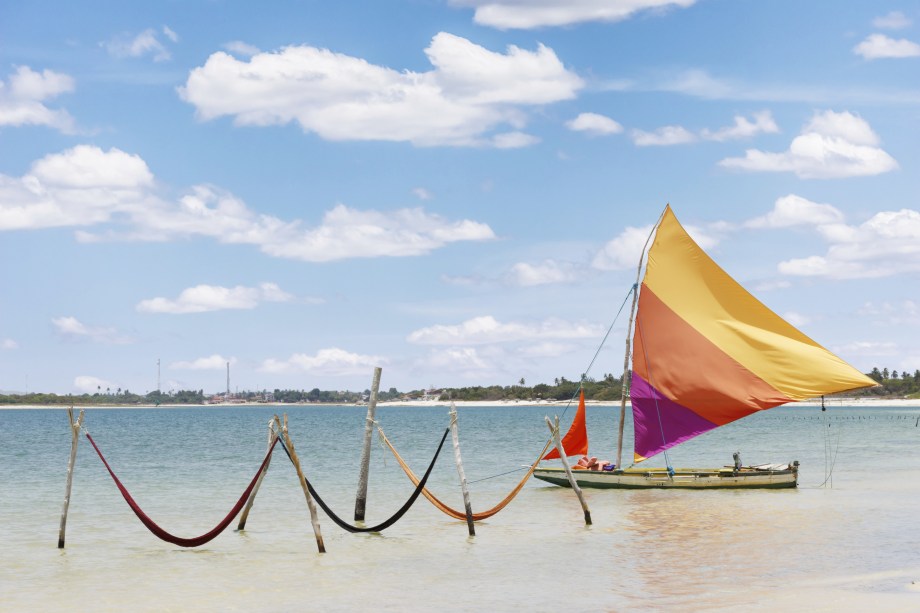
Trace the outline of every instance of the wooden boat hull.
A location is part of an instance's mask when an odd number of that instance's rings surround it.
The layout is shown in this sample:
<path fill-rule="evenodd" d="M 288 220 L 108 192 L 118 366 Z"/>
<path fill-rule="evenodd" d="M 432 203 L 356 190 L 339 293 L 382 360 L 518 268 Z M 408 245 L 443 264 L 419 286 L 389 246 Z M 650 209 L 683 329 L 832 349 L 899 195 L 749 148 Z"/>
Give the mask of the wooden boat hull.
<path fill-rule="evenodd" d="M 676 469 L 672 477 L 665 468 L 641 469 L 636 468 L 610 471 L 576 470 L 572 472 L 580 488 L 621 489 L 642 489 L 663 488 L 686 489 L 768 489 L 796 488 L 798 464 L 794 463 L 783 469 L 760 469 L 752 467 L 743 467 L 737 471 L 731 468 L 698 469 L 694 468 Z M 565 487 L 571 487 L 563 468 L 539 467 L 534 470 L 533 476 L 546 482 Z"/>

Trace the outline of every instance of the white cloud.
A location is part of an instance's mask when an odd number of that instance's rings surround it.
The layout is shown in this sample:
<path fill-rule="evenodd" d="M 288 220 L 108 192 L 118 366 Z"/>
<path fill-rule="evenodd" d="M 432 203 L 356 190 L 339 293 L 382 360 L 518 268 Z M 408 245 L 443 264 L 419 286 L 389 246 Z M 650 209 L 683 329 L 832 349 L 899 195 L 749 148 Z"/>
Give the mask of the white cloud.
<path fill-rule="evenodd" d="M 893 39 L 881 34 L 872 34 L 853 48 L 854 53 L 870 60 L 875 59 L 902 58 L 915 57 L 920 56 L 920 44 L 904 39 Z"/>
<path fill-rule="evenodd" d="M 796 327 L 801 327 L 806 325 L 811 322 L 811 318 L 803 314 L 794 311 L 790 311 L 783 314 L 783 318 L 792 325 Z"/>
<path fill-rule="evenodd" d="M 909 300 L 905 300 L 898 303 L 885 302 L 879 303 L 867 303 L 858 311 L 859 315 L 873 318 L 877 324 L 900 327 L 907 325 L 912 326 L 920 326 L 920 302 Z"/>
<path fill-rule="evenodd" d="M 428 189 L 421 187 L 417 187 L 412 190 L 413 195 L 414 195 L 419 199 L 424 201 L 429 200 L 433 197 L 432 193 Z"/>
<path fill-rule="evenodd" d="M 103 45 L 110 55 L 119 58 L 136 58 L 151 55 L 155 62 L 167 61 L 171 58 L 170 52 L 158 38 L 158 34 L 153 28 L 149 28 L 136 35 L 123 34 L 107 42 Z M 177 42 L 178 36 L 168 27 L 164 26 L 163 33 L 173 43 Z"/>
<path fill-rule="evenodd" d="M 850 343 L 836 346 L 832 349 L 836 353 L 845 354 L 856 357 L 877 357 L 898 355 L 898 349 L 896 344 L 892 342 L 866 341 L 858 341 Z"/>
<path fill-rule="evenodd" d="M 500 146 L 532 144 L 521 136 L 490 138 L 488 134 L 507 125 L 519 132 L 526 120 L 521 108 L 572 99 L 584 84 L 581 78 L 566 69 L 551 49 L 541 45 L 533 52 L 510 45 L 505 54 L 492 52 L 463 38 L 442 32 L 436 35 L 425 51 L 434 69 L 427 72 L 399 71 L 371 64 L 365 60 L 309 46 L 291 46 L 272 53 L 262 52 L 243 62 L 223 52 L 213 53 L 204 65 L 192 70 L 185 85 L 178 89 L 182 98 L 196 107 L 198 117 L 204 121 L 231 115 L 237 125 L 264 126 L 295 123 L 327 140 L 362 140 L 403 141 L 422 146 Z"/>
<path fill-rule="evenodd" d="M 680 126 L 663 126 L 651 132 L 636 129 L 631 132 L 631 138 L 636 146 L 668 146 L 695 142 L 698 138 L 695 134 Z"/>
<path fill-rule="evenodd" d="M 897 169 L 899 165 L 892 157 L 878 146 L 879 139 L 865 120 L 848 112 L 826 111 L 815 115 L 799 136 L 792 141 L 789 150 L 781 153 L 771 153 L 749 148 L 743 158 L 726 158 L 719 162 L 722 167 L 757 172 L 792 172 L 801 178 L 816 178 L 820 179 L 875 175 Z"/>
<path fill-rule="evenodd" d="M 134 341 L 128 337 L 120 335 L 115 328 L 96 327 L 88 326 L 71 316 L 52 318 L 52 323 L 57 333 L 67 340 L 88 340 L 99 343 L 108 344 L 128 344 Z"/>
<path fill-rule="evenodd" d="M 116 384 L 106 380 L 97 377 L 84 375 L 75 377 L 73 384 L 75 392 L 80 393 L 95 393 L 101 390 L 103 391 L 108 389 L 117 388 Z"/>
<path fill-rule="evenodd" d="M 490 240 L 496 237 L 488 225 L 470 220 L 448 220 L 419 208 L 390 211 L 361 211 L 339 204 L 327 212 L 319 225 L 309 228 L 300 220 L 287 221 L 254 212 L 233 195 L 212 186 L 195 186 L 175 203 L 157 196 L 154 178 L 141 158 L 113 148 L 107 152 L 95 147 L 82 145 L 58 154 L 49 155 L 33 164 L 30 173 L 20 178 L 0 175 L 0 230 L 31 229 L 51 227 L 105 225 L 101 232 L 77 231 L 77 239 L 86 243 L 106 240 L 165 241 L 191 237 L 206 237 L 228 244 L 245 244 L 257 246 L 267 255 L 317 262 L 359 257 L 393 257 L 422 255 L 453 242 Z"/>
<path fill-rule="evenodd" d="M 595 135 L 607 135 L 621 133 L 624 129 L 619 123 L 608 117 L 594 113 L 581 113 L 574 119 L 566 122 L 565 126 L 574 131 L 580 131 Z"/>
<path fill-rule="evenodd" d="M 371 368 L 386 364 L 387 360 L 379 356 L 356 354 L 334 347 L 319 350 L 314 356 L 301 353 L 291 355 L 287 360 L 266 359 L 259 368 L 259 372 L 276 373 L 305 372 L 316 375 L 342 376 L 366 373 Z"/>
<path fill-rule="evenodd" d="M 832 205 L 815 203 L 793 194 L 776 199 L 773 210 L 766 215 L 749 220 L 744 225 L 751 228 L 784 228 L 801 225 L 807 225 L 812 226 L 838 224 L 844 220 L 843 214 Z"/>
<path fill-rule="evenodd" d="M 912 20 L 899 11 L 893 11 L 881 17 L 875 18 L 872 23 L 875 27 L 883 29 L 902 29 L 908 27 L 912 24 Z"/>
<path fill-rule="evenodd" d="M 591 267 L 600 270 L 623 270 L 636 269 L 643 254 L 643 250 L 650 238 L 653 226 L 649 225 L 641 227 L 627 227 L 620 235 L 609 241 L 593 256 Z M 703 250 L 709 250 L 718 244 L 717 229 L 708 230 L 694 226 L 686 225 L 685 229 Z"/>
<path fill-rule="evenodd" d="M 669 146 L 693 143 L 702 140 L 724 142 L 724 141 L 750 138 L 762 133 L 775 133 L 779 130 L 769 111 L 762 111 L 753 114 L 751 119 L 741 116 L 735 116 L 733 125 L 713 130 L 705 128 L 695 133 L 681 126 L 667 126 L 659 128 L 652 132 L 648 132 L 636 129 L 631 132 L 632 141 L 638 146 Z"/>
<path fill-rule="evenodd" d="M 236 358 L 226 358 L 218 354 L 214 354 L 210 356 L 201 358 L 190 361 L 180 361 L 174 362 L 169 365 L 169 369 L 186 370 L 224 370 L 229 362 L 231 364 L 236 364 Z"/>
<path fill-rule="evenodd" d="M 426 370 L 441 370 L 463 378 L 477 378 L 490 375 L 494 377 L 495 367 L 492 362 L 480 355 L 474 347 L 449 347 L 436 350 L 432 350 L 419 366 L 423 366 Z"/>
<path fill-rule="evenodd" d="M 259 48 L 253 45 L 240 41 L 231 41 L 223 45 L 224 49 L 241 56 L 250 57 L 262 52 Z"/>
<path fill-rule="evenodd" d="M 19 347 L 18 343 L 14 340 L 9 338 L 0 339 L 0 349 L 5 350 L 13 350 Z"/>
<path fill-rule="evenodd" d="M 65 74 L 47 70 L 37 72 L 26 66 L 19 66 L 14 73 L 10 75 L 7 82 L 0 81 L 0 127 L 7 126 L 39 125 L 54 128 L 66 133 L 74 132 L 74 119 L 64 110 L 54 110 L 46 106 L 44 102 L 61 94 L 74 91 L 75 87 L 73 78 Z"/>
<path fill-rule="evenodd" d="M 136 307 L 139 312 L 179 314 L 198 313 L 232 309 L 253 309 L 263 302 L 285 302 L 291 300 L 292 296 L 283 291 L 274 283 L 263 283 L 256 287 L 235 286 L 231 288 L 207 285 L 200 285 L 183 290 L 177 299 L 173 300 L 161 297 L 141 301 Z"/>
<path fill-rule="evenodd" d="M 575 280 L 578 276 L 578 268 L 570 262 L 560 262 L 552 259 L 548 259 L 536 265 L 522 262 L 514 264 L 507 276 L 507 281 L 513 285 L 526 287 L 558 283 L 566 283 Z"/>
<path fill-rule="evenodd" d="M 642 12 L 661 11 L 674 8 L 684 8 L 694 5 L 694 0 L 450 0 L 450 4 L 454 6 L 475 8 L 474 21 L 479 24 L 502 29 L 531 29 L 552 26 L 562 26 L 594 21 L 603 22 L 614 22 L 628 19 Z"/>
<path fill-rule="evenodd" d="M 836 278 L 854 278 L 883 277 L 920 271 L 920 212 L 908 209 L 897 211 L 886 211 L 878 213 L 859 226 L 851 226 L 840 223 L 820 225 L 816 228 L 830 244 L 827 252 L 823 257 L 818 255 L 784 261 L 779 264 L 779 271 L 784 274 L 800 276 L 818 276 Z"/>
<path fill-rule="evenodd" d="M 502 323 L 491 316 L 480 316 L 463 322 L 458 325 L 436 325 L 414 331 L 406 338 L 410 343 L 424 345 L 475 345 L 551 339 L 598 338 L 604 330 L 595 324 L 573 323 L 558 319 L 551 318 L 538 323 L 522 323 L 516 322 Z"/>
<path fill-rule="evenodd" d="M 521 148 L 533 145 L 541 142 L 538 137 L 525 133 L 516 131 L 512 132 L 497 134 L 492 137 L 492 145 L 498 149 L 506 149 Z"/>

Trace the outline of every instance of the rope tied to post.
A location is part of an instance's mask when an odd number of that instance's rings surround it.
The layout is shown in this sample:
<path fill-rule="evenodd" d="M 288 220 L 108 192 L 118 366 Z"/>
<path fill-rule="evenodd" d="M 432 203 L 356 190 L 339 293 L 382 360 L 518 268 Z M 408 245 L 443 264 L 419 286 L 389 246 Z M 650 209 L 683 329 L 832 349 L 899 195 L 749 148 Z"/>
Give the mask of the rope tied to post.
<path fill-rule="evenodd" d="M 162 540 L 183 547 L 196 547 L 206 544 L 222 533 L 238 514 L 248 499 L 256 483 L 266 468 L 277 440 L 270 447 L 259 469 L 239 499 L 225 518 L 218 523 L 212 530 L 198 537 L 186 538 L 176 536 L 166 531 L 154 522 L 140 507 L 125 487 L 117 477 L 88 431 L 83 429 L 84 433 L 106 468 L 130 508 L 150 532 Z"/>

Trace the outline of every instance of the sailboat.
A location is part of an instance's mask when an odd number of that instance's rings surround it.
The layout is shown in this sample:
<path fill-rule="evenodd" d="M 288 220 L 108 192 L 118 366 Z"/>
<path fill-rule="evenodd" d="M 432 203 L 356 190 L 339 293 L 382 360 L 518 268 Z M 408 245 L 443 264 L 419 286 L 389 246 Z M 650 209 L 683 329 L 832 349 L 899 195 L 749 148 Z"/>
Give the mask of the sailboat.
<path fill-rule="evenodd" d="M 795 488 L 798 480 L 798 462 L 743 466 L 737 453 L 733 464 L 716 468 L 672 468 L 666 451 L 695 437 L 754 413 L 789 403 L 876 385 L 877 383 L 802 333 L 759 301 L 716 264 L 685 231 L 668 205 L 658 222 L 641 285 L 642 257 L 639 264 L 628 329 L 632 331 L 632 343 L 627 337 L 616 463 L 572 471 L 578 486 L 596 488 Z M 634 456 L 632 466 L 622 467 L 627 376 L 634 424 Z M 537 466 L 532 476 L 563 487 L 570 484 L 563 467 Z M 643 468 L 640 462 L 664 452 L 667 468 Z M 572 421 L 575 429 L 585 428 L 583 418 Z M 582 454 L 582 448 L 571 452 L 566 448 L 566 455 Z"/>

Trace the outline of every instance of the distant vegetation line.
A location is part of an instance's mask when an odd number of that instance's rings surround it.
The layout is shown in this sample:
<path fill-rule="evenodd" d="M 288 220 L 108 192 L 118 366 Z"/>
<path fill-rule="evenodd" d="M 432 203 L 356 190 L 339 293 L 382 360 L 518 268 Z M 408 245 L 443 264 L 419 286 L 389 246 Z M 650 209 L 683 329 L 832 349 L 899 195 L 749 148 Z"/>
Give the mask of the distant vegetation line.
<path fill-rule="evenodd" d="M 260 403 L 265 402 L 302 403 L 352 404 L 368 400 L 370 389 L 362 392 L 342 391 L 325 391 L 315 388 L 309 391 L 303 390 L 246 391 L 230 394 L 206 395 L 203 390 L 156 391 L 141 395 L 123 389 L 99 391 L 95 393 L 58 395 L 50 393 L 0 394 L 0 405 L 50 405 L 73 406 L 206 404 L 211 403 Z M 568 400 L 575 397 L 580 386 L 584 389 L 586 399 L 597 401 L 615 401 L 621 399 L 622 379 L 606 373 L 600 380 L 585 376 L 580 382 L 560 377 L 551 384 L 542 383 L 528 387 L 523 377 L 517 384 L 508 386 L 479 386 L 400 392 L 394 387 L 378 393 L 378 401 L 433 399 L 465 401 L 499 401 Z M 878 382 L 880 386 L 852 391 L 835 397 L 906 398 L 920 398 L 920 370 L 915 370 L 913 374 L 894 370 L 874 368 L 867 376 Z"/>

